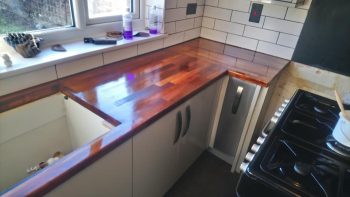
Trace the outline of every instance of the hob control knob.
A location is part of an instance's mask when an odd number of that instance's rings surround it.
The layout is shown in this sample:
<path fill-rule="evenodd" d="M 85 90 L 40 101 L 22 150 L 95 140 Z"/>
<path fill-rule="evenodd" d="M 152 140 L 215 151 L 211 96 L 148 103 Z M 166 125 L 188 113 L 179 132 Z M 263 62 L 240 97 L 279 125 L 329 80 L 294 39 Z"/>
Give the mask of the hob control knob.
<path fill-rule="evenodd" d="M 274 116 L 279 117 L 281 116 L 281 113 L 276 111 L 274 115 Z"/>
<path fill-rule="evenodd" d="M 252 153 L 248 152 L 246 155 L 245 159 L 250 162 L 252 161 L 255 155 Z"/>
<path fill-rule="evenodd" d="M 286 107 L 280 107 L 278 110 L 278 112 L 282 113 L 285 108 Z"/>
<path fill-rule="evenodd" d="M 258 137 L 257 141 L 258 142 L 256 143 L 261 145 L 264 141 L 266 139 L 262 137 Z"/>
<path fill-rule="evenodd" d="M 262 137 L 266 138 L 267 137 L 267 133 L 263 132 L 261 133 Z"/>
<path fill-rule="evenodd" d="M 285 103 L 284 103 L 280 106 L 284 108 L 288 105 Z"/>
<path fill-rule="evenodd" d="M 260 146 L 261 145 L 253 144 L 251 148 L 251 151 L 255 153 L 259 150 Z"/>
<path fill-rule="evenodd" d="M 275 117 L 275 116 L 271 118 L 271 122 L 276 123 L 277 123 L 278 119 L 278 117 Z"/>
<path fill-rule="evenodd" d="M 243 162 L 240 166 L 240 170 L 244 172 L 244 170 L 245 172 L 247 168 L 249 163 Z"/>
<path fill-rule="evenodd" d="M 289 99 L 285 99 L 284 102 L 285 104 L 286 102 L 286 104 L 290 102 L 290 100 Z"/>

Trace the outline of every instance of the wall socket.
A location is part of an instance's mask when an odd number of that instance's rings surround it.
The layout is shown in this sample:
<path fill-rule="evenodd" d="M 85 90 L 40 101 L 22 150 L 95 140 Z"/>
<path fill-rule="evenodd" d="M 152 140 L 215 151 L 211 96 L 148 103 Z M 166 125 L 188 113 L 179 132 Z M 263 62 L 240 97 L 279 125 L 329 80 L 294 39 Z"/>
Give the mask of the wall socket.
<path fill-rule="evenodd" d="M 189 15 L 196 14 L 197 7 L 197 3 L 188 3 L 187 6 L 186 15 Z"/>
<path fill-rule="evenodd" d="M 260 21 L 261 16 L 263 8 L 263 4 L 261 4 L 253 3 L 252 6 L 250 15 L 249 20 L 250 22 L 259 23 Z"/>

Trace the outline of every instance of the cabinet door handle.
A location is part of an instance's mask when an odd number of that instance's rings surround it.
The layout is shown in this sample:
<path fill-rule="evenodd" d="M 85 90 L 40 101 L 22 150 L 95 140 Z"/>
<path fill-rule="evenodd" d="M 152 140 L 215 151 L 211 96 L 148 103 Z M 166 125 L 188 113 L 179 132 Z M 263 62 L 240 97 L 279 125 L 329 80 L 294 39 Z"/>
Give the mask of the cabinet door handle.
<path fill-rule="evenodd" d="M 244 88 L 242 86 L 238 86 L 235 97 L 233 102 L 232 109 L 232 113 L 235 114 L 237 113 L 238 109 L 240 103 Z"/>
<path fill-rule="evenodd" d="M 181 133 L 182 127 L 182 115 L 180 110 L 177 114 L 177 118 L 176 122 L 177 122 L 176 126 L 176 130 L 175 137 L 173 144 L 176 144 L 179 139 Z"/>
<path fill-rule="evenodd" d="M 190 106 L 187 106 L 185 110 L 186 110 L 186 126 L 184 131 L 182 135 L 183 138 L 187 133 L 189 129 L 191 122 L 191 110 Z"/>

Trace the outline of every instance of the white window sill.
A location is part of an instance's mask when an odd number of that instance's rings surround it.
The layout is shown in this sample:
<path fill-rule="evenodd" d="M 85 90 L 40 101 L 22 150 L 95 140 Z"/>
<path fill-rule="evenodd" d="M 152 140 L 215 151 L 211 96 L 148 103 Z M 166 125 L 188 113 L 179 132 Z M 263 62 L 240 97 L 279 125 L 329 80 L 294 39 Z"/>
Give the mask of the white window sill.
<path fill-rule="evenodd" d="M 62 44 L 62 46 L 68 51 L 64 52 L 58 52 L 52 51 L 50 47 L 41 48 L 41 52 L 33 58 L 24 58 L 9 46 L 4 47 L 0 47 L 2 52 L 7 53 L 11 57 L 12 63 L 12 67 L 7 68 L 3 63 L 2 58 L 0 61 L 0 79 L 6 78 L 20 74 L 40 69 L 46 67 L 55 65 L 61 63 L 96 54 L 100 54 L 104 52 L 115 50 L 126 47 L 164 38 L 168 35 L 164 34 L 157 34 L 155 35 L 150 35 L 150 37 L 135 37 L 131 40 L 122 40 L 118 41 L 116 45 L 104 45 L 84 44 L 82 39 L 78 41 L 74 41 Z M 2 41 L 0 41 L 2 45 L 6 44 Z"/>

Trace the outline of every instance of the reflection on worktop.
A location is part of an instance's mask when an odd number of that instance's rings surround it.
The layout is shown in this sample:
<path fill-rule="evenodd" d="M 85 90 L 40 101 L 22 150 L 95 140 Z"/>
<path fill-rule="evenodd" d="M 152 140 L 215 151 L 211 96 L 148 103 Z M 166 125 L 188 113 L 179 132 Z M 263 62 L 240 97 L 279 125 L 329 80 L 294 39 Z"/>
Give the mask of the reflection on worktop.
<path fill-rule="evenodd" d="M 251 57 L 251 61 L 240 59 L 223 54 L 220 54 L 218 50 L 212 51 L 203 48 L 208 48 L 213 49 L 212 44 L 219 44 L 203 39 L 199 39 L 192 41 L 149 54 L 137 57 L 97 69 L 93 72 L 86 72 L 78 75 L 72 76 L 62 80 L 63 86 L 71 90 L 75 96 L 107 114 L 114 119 L 123 122 L 127 122 L 131 121 L 135 124 L 157 113 L 179 99 L 190 94 L 197 88 L 202 86 L 218 76 L 222 75 L 228 70 L 229 74 L 258 84 L 266 87 L 287 64 L 289 61 L 261 54 L 255 54 Z"/>

